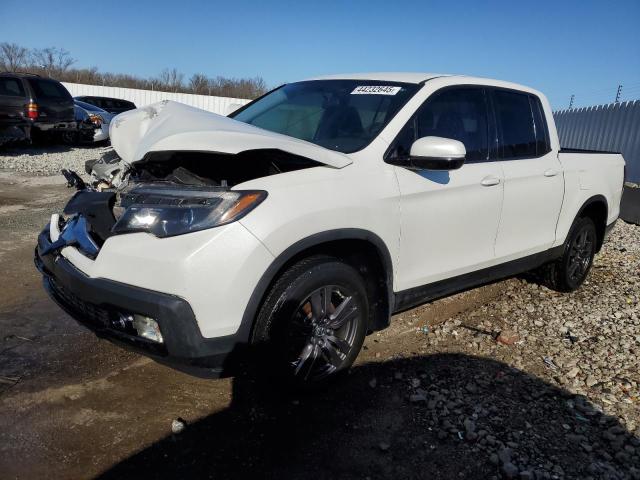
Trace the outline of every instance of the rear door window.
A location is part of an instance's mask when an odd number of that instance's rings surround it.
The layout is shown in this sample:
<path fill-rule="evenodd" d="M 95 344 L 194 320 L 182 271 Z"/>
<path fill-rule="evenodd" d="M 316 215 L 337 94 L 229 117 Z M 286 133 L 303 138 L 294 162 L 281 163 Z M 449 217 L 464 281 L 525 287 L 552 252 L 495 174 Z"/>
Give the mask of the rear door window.
<path fill-rule="evenodd" d="M 0 77 L 0 96 L 15 96 L 24 97 L 25 93 L 24 88 L 20 79 L 12 78 Z"/>
<path fill-rule="evenodd" d="M 494 103 L 497 120 L 500 127 L 500 144 L 501 158 L 507 160 L 521 158 L 529 158 L 538 156 L 537 151 L 537 139 L 534 118 L 529 95 L 528 94 L 496 89 L 494 93 Z"/>
<path fill-rule="evenodd" d="M 69 99 L 72 97 L 67 90 L 58 82 L 41 79 L 29 79 L 29 82 L 37 97 L 41 99 Z"/>

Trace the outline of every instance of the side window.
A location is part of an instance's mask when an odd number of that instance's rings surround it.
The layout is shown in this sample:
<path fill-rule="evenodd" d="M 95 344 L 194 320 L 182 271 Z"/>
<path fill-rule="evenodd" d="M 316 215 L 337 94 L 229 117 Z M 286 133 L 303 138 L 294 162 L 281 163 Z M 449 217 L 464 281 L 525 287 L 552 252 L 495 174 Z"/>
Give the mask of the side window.
<path fill-rule="evenodd" d="M 536 138 L 536 156 L 541 156 L 551 151 L 548 129 L 541 102 L 538 97 L 530 96 L 530 101 L 534 119 L 534 123 Z"/>
<path fill-rule="evenodd" d="M 530 101 L 530 96 L 526 94 L 500 90 L 496 90 L 494 94 L 496 115 L 498 123 L 501 127 L 501 144 L 502 158 L 506 160 L 537 156 L 537 140 L 533 114 Z"/>
<path fill-rule="evenodd" d="M 21 80 L 19 79 L 7 77 L 4 78 L 0 77 L 0 96 L 14 96 L 25 97 L 25 92 Z"/>
<path fill-rule="evenodd" d="M 467 152 L 466 161 L 480 161 L 488 159 L 489 151 L 489 126 L 485 96 L 483 88 L 454 88 L 438 92 L 429 97 L 423 105 L 398 135 L 388 154 L 388 158 L 401 158 L 408 155 L 413 141 L 426 136 L 437 136 L 459 140 L 464 144 Z"/>

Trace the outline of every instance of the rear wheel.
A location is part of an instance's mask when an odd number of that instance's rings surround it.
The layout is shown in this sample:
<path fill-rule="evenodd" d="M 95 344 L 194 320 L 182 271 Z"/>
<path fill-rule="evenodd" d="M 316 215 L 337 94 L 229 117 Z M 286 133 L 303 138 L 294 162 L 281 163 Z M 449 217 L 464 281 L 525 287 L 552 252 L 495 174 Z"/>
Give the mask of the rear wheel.
<path fill-rule="evenodd" d="M 586 278 L 591 268 L 597 247 L 597 238 L 595 225 L 592 219 L 587 217 L 583 217 L 576 220 L 570 231 L 564 250 L 563 257 L 545 267 L 545 279 L 548 286 L 555 290 L 563 292 L 571 292 L 580 287 Z"/>
<path fill-rule="evenodd" d="M 67 145 L 76 145 L 79 141 L 79 133 L 75 131 L 73 131 L 67 130 L 69 131 L 65 131 L 61 132 L 60 137 L 63 143 Z"/>
<path fill-rule="evenodd" d="M 368 316 L 368 303 L 363 279 L 354 268 L 333 257 L 325 256 L 314 256 L 301 261 L 290 268 L 277 280 L 267 296 L 258 316 L 253 336 L 253 342 L 266 344 L 271 358 L 269 364 L 275 373 L 299 384 L 312 385 L 326 381 L 336 376 L 350 367 L 359 353 L 365 336 Z"/>

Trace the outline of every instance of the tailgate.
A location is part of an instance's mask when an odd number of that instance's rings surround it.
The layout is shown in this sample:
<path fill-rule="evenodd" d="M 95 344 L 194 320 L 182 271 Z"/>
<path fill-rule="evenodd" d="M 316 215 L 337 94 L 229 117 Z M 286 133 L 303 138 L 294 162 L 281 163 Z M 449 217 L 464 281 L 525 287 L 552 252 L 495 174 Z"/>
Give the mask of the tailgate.
<path fill-rule="evenodd" d="M 47 79 L 35 78 L 28 79 L 34 94 L 34 100 L 38 107 L 40 121 L 52 121 L 71 122 L 75 120 L 74 109 L 74 103 L 70 94 L 59 82 Z"/>
<path fill-rule="evenodd" d="M 0 95 L 0 124 L 10 124 L 21 123 L 25 121 L 25 115 L 27 99 L 23 97 L 5 96 Z"/>

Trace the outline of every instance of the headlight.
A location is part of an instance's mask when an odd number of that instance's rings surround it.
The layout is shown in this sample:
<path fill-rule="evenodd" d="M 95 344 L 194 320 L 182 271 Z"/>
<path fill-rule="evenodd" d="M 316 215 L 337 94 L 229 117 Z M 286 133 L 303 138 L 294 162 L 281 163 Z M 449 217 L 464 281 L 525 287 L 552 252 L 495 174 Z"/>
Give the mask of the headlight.
<path fill-rule="evenodd" d="M 168 237 L 206 229 L 234 222 L 249 212 L 263 201 L 268 194 L 263 191 L 216 191 L 138 188 L 122 195 L 120 206 L 126 209 L 113 228 L 113 233 L 147 232 L 159 237 Z"/>

